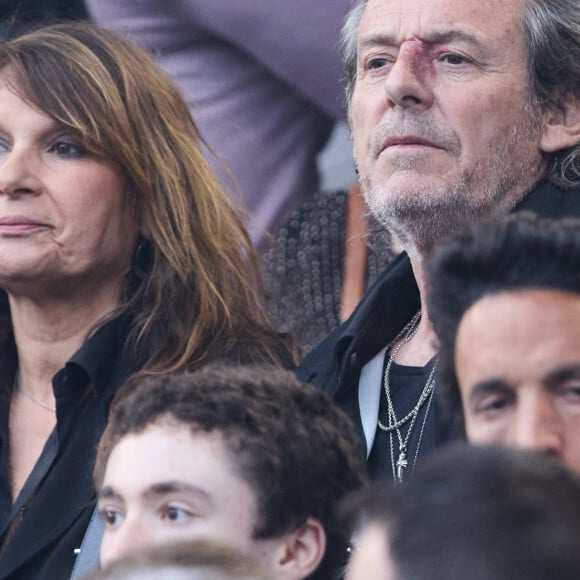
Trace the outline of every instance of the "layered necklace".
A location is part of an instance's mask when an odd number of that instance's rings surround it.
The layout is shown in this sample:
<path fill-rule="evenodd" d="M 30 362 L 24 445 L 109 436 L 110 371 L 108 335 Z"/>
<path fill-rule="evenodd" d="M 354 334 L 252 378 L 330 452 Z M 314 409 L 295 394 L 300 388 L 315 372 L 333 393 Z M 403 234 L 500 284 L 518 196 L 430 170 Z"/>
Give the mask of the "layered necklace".
<path fill-rule="evenodd" d="M 417 332 L 420 320 L 420 312 L 418 312 L 396 337 L 391 344 L 397 346 L 390 348 L 389 357 L 385 368 L 383 384 L 387 405 L 387 412 L 388 422 L 386 426 L 379 418 L 378 427 L 389 435 L 390 450 L 393 479 L 396 483 L 402 483 L 405 469 L 409 466 L 408 454 L 409 450 L 409 443 L 422 407 L 427 404 L 420 430 L 411 470 L 414 470 L 419 456 L 420 448 L 432 401 L 435 385 L 435 377 L 436 361 L 433 366 L 415 406 L 402 418 L 398 420 L 391 395 L 391 388 L 389 379 L 391 370 L 394 360 L 401 348 L 413 338 Z M 396 434 L 398 445 L 398 457 L 395 463 L 395 458 L 393 440 Z M 403 436 L 403 430 L 408 423 L 406 434 Z"/>

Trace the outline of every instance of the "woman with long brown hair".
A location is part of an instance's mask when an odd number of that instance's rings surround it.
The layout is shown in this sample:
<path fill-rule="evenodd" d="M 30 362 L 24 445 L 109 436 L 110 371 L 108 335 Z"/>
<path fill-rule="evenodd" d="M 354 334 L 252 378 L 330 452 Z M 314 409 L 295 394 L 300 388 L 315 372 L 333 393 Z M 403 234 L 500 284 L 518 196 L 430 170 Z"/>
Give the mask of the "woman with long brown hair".
<path fill-rule="evenodd" d="M 195 368 L 217 358 L 288 365 L 294 362 L 285 338 L 275 331 L 265 314 L 257 260 L 241 220 L 203 158 L 201 138 L 178 91 L 143 51 L 114 33 L 76 22 L 40 29 L 0 45 L 0 578 L 67 578 L 89 519 L 94 498 L 91 477 L 94 449 L 106 421 L 110 403 L 122 384 L 143 374 L 157 374 Z"/>

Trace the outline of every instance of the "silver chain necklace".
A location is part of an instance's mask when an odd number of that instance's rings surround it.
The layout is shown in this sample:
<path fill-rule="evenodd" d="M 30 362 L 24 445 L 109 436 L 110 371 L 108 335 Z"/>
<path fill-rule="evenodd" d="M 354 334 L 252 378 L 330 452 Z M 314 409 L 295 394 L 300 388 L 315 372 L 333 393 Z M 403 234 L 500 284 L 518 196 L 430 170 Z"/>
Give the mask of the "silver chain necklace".
<path fill-rule="evenodd" d="M 390 345 L 398 343 L 390 352 L 384 374 L 384 387 L 387 403 L 388 425 L 383 424 L 378 418 L 378 427 L 389 434 L 392 473 L 395 483 L 403 483 L 403 470 L 408 467 L 407 453 L 409 441 L 421 409 L 427 401 L 427 406 L 420 431 L 416 450 L 412 466 L 413 471 L 417 462 L 424 431 L 431 405 L 435 386 L 435 376 L 436 362 L 433 366 L 416 404 L 411 411 L 401 419 L 397 419 L 392 399 L 389 378 L 394 359 L 402 347 L 408 343 L 417 333 L 420 319 L 419 311 L 395 338 Z M 399 453 L 396 463 L 394 458 L 393 439 L 393 432 L 397 436 L 399 447 Z M 403 436 L 400 428 L 409 422 L 407 433 Z"/>
<path fill-rule="evenodd" d="M 15 388 L 23 395 L 31 401 L 43 408 L 52 412 L 56 412 L 56 406 L 52 406 L 37 398 L 31 393 L 27 391 L 22 387 L 19 373 L 16 373 L 14 381 Z"/>

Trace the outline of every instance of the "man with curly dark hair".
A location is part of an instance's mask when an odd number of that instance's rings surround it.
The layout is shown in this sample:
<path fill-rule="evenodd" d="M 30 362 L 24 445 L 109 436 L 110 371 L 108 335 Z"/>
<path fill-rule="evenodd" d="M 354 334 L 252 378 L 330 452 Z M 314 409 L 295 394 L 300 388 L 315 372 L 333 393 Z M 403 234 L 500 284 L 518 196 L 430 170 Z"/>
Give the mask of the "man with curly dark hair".
<path fill-rule="evenodd" d="M 99 510 L 106 524 L 100 555 L 104 565 L 141 546 L 181 539 L 203 538 L 220 541 L 254 557 L 275 579 L 329 579 L 345 560 L 348 535 L 335 519 L 335 506 L 343 496 L 365 484 L 364 458 L 357 448 L 356 437 L 350 421 L 323 391 L 299 382 L 290 372 L 256 367 L 213 367 L 194 373 L 146 379 L 115 405 L 98 451 L 95 475 L 99 498 Z"/>

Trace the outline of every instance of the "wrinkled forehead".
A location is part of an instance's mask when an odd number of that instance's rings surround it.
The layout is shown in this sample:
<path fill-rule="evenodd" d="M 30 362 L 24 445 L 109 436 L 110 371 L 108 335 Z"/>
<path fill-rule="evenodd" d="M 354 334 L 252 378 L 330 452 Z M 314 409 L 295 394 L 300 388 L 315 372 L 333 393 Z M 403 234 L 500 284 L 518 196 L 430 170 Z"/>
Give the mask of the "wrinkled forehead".
<path fill-rule="evenodd" d="M 425 42 L 433 42 L 451 35 L 457 38 L 467 37 L 484 46 L 506 50 L 520 50 L 526 46 L 522 23 L 526 4 L 525 0 L 515 0 L 508 2 L 501 0 L 491 0 L 487 2 L 476 0 L 369 0 L 361 20 L 358 33 L 358 42 L 359 48 L 375 37 L 381 37 L 397 46 L 406 40 L 413 39 Z"/>
<path fill-rule="evenodd" d="M 580 293 L 551 289 L 524 289 L 490 294 L 477 301 L 464 313 L 457 330 L 456 353 L 456 365 L 459 382 L 472 384 L 486 377 L 500 377 L 507 382 L 516 384 L 533 379 L 537 382 L 554 382 L 559 376 L 559 370 L 576 373 L 580 363 Z"/>

